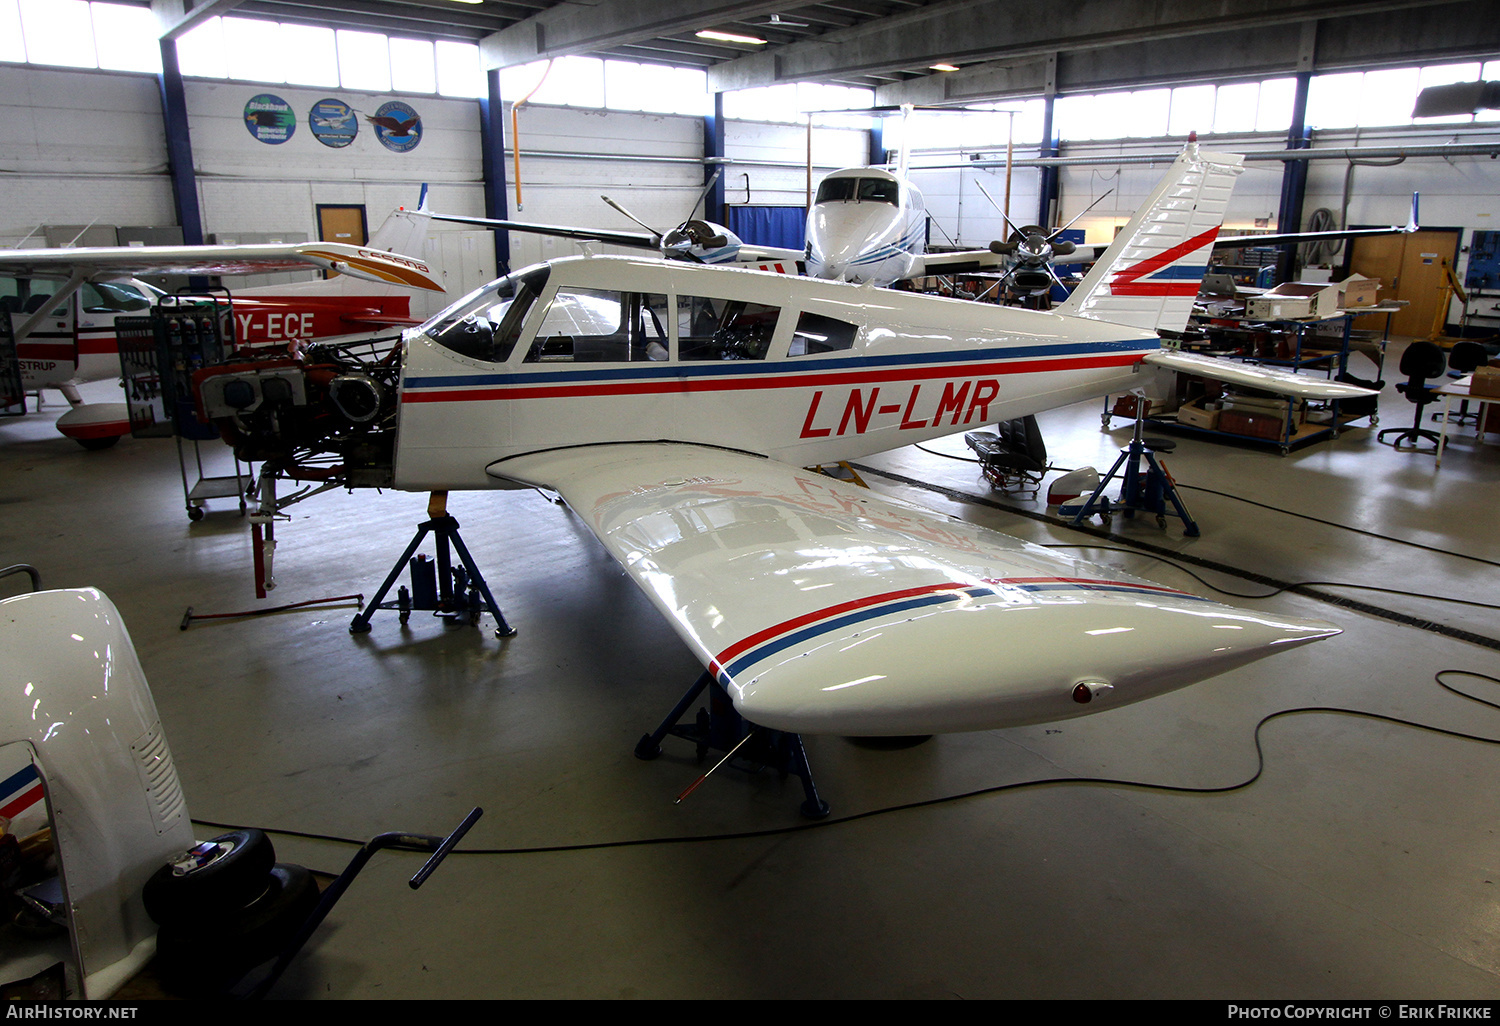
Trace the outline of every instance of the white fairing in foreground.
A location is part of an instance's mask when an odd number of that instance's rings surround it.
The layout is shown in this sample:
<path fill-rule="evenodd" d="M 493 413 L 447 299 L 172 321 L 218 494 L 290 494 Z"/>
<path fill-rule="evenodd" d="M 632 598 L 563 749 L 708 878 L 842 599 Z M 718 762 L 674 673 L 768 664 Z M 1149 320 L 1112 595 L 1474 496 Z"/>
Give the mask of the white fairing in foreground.
<path fill-rule="evenodd" d="M 170 857 L 194 844 L 185 804 L 153 700 L 120 613 L 106 596 L 94 589 L 26 593 L 0 602 L 0 744 L 26 743 L 43 778 L 86 998 L 103 999 L 153 956 L 156 927 L 145 912 L 141 894 L 146 879 Z"/>
<path fill-rule="evenodd" d="M 733 697 L 737 710 L 752 722 L 787 731 L 857 735 L 910 734 L 986 729 L 1062 719 L 1153 697 L 1292 646 L 1340 633 L 1334 624 L 1232 608 L 888 499 L 778 462 L 691 446 L 661 444 L 597 446 L 503 460 L 489 468 L 497 476 L 557 488 Z"/>

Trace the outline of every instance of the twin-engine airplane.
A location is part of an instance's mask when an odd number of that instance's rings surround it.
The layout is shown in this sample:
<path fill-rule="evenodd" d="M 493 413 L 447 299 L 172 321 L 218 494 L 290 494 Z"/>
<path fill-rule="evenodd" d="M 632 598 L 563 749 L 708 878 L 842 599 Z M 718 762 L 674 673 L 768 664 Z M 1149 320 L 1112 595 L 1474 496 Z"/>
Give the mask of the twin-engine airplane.
<path fill-rule="evenodd" d="M 247 288 L 235 291 L 232 304 L 234 336 L 239 344 L 285 343 L 294 339 L 329 338 L 418 323 L 410 315 L 410 290 L 446 291 L 425 261 L 401 254 L 421 252 L 426 228 L 424 216 L 397 210 L 365 247 L 329 242 L 250 246 L 100 247 L 0 250 L 0 307 L 10 313 L 23 394 L 47 388 L 59 389 L 73 408 L 56 421 L 58 430 L 89 448 L 105 448 L 131 429 L 125 403 L 84 404 L 76 385 L 121 376 L 116 319 L 120 316 L 143 316 L 157 303 L 176 301 L 133 276 L 147 274 L 226 276 L 320 269 L 338 273 L 326 280 Z M 19 396 L 0 396 L 0 406 L 20 402 Z"/>
<path fill-rule="evenodd" d="M 1189 147 L 1071 298 L 1052 312 L 1022 310 L 809 278 L 650 259 L 575 256 L 524 269 L 473 293 L 404 338 L 388 353 L 361 359 L 350 349 L 315 345 L 271 359 L 249 357 L 199 372 L 200 413 L 217 421 L 242 458 L 263 461 L 260 516 L 274 515 L 273 477 L 425 490 L 543 487 L 557 491 L 613 554 L 751 722 L 779 730 L 856 735 L 906 735 L 982 729 L 1061 719 L 1155 696 L 1340 631 L 1333 623 L 1228 607 L 854 488 L 802 467 L 849 459 L 1135 387 L 1148 367 L 1184 368 L 1307 396 L 1369 395 L 1364 389 L 1180 355 L 1164 348 L 1157 329 L 1182 330 L 1242 160 Z M 332 384 L 362 380 L 376 408 L 359 420 L 343 414 Z"/>
<path fill-rule="evenodd" d="M 804 250 L 748 245 L 726 226 L 692 216 L 670 231 L 656 232 L 607 196 L 605 202 L 648 231 L 615 231 L 463 216 L 433 214 L 434 219 L 654 251 L 669 259 L 791 273 L 802 272 L 816 278 L 886 286 L 911 278 L 1004 268 L 1015 259 L 1010 251 L 986 249 L 939 253 L 926 252 L 927 213 L 922 193 L 908 180 L 907 149 L 902 147 L 895 172 L 868 166 L 831 171 L 820 183 L 806 221 Z"/>

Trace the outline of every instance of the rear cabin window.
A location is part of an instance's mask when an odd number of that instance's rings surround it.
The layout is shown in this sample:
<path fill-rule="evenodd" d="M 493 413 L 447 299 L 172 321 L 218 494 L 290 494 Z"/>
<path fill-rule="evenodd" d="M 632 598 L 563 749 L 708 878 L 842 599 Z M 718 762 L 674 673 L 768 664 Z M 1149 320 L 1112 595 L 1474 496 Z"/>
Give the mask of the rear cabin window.
<path fill-rule="evenodd" d="M 765 358 L 776 327 L 781 308 L 758 303 L 693 296 L 678 296 L 679 358 L 683 361 L 761 360 Z"/>
<path fill-rule="evenodd" d="M 805 312 L 800 315 L 790 345 L 788 355 L 792 357 L 823 354 L 851 349 L 858 332 L 858 325 L 813 313 Z"/>
<path fill-rule="evenodd" d="M 616 362 L 664 361 L 669 358 L 668 303 L 666 295 L 626 293 L 609 290 L 560 288 L 550 303 L 525 362 Z"/>

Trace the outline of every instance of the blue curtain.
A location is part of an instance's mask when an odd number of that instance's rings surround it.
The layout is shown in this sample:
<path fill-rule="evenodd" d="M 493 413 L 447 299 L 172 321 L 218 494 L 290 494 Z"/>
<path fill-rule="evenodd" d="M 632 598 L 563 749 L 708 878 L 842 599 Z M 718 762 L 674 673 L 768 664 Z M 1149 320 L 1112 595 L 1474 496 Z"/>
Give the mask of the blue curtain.
<path fill-rule="evenodd" d="M 727 227 L 747 243 L 780 248 L 801 249 L 805 243 L 806 209 L 801 206 L 758 206 L 739 205 L 727 207 L 728 222 Z"/>

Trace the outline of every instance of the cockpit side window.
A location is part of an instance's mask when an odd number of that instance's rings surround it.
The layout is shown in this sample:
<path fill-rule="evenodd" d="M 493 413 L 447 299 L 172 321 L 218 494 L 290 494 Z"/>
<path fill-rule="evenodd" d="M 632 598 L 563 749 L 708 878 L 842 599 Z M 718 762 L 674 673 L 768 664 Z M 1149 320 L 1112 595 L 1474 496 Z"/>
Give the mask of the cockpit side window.
<path fill-rule="evenodd" d="M 685 361 L 736 360 L 764 360 L 774 333 L 781 308 L 752 302 L 680 295 L 678 301 L 679 359 Z"/>
<path fill-rule="evenodd" d="M 666 295 L 629 293 L 583 288 L 559 288 L 547 310 L 525 362 L 615 362 L 662 361 L 668 358 L 669 339 L 665 329 L 668 301 Z"/>
<path fill-rule="evenodd" d="M 114 313 L 147 310 L 151 305 L 151 300 L 136 287 L 125 283 L 111 282 L 83 283 L 80 289 L 80 299 L 86 313 Z"/>
<path fill-rule="evenodd" d="M 788 355 L 792 357 L 823 354 L 851 349 L 859 329 L 855 324 L 809 312 L 803 312 L 799 317 L 790 345 Z"/>
<path fill-rule="evenodd" d="M 436 343 L 462 355 L 487 362 L 502 363 L 510 358 L 527 313 L 546 284 L 551 268 L 543 265 L 507 277 L 476 291 L 442 312 L 422 326 L 421 330 Z"/>

